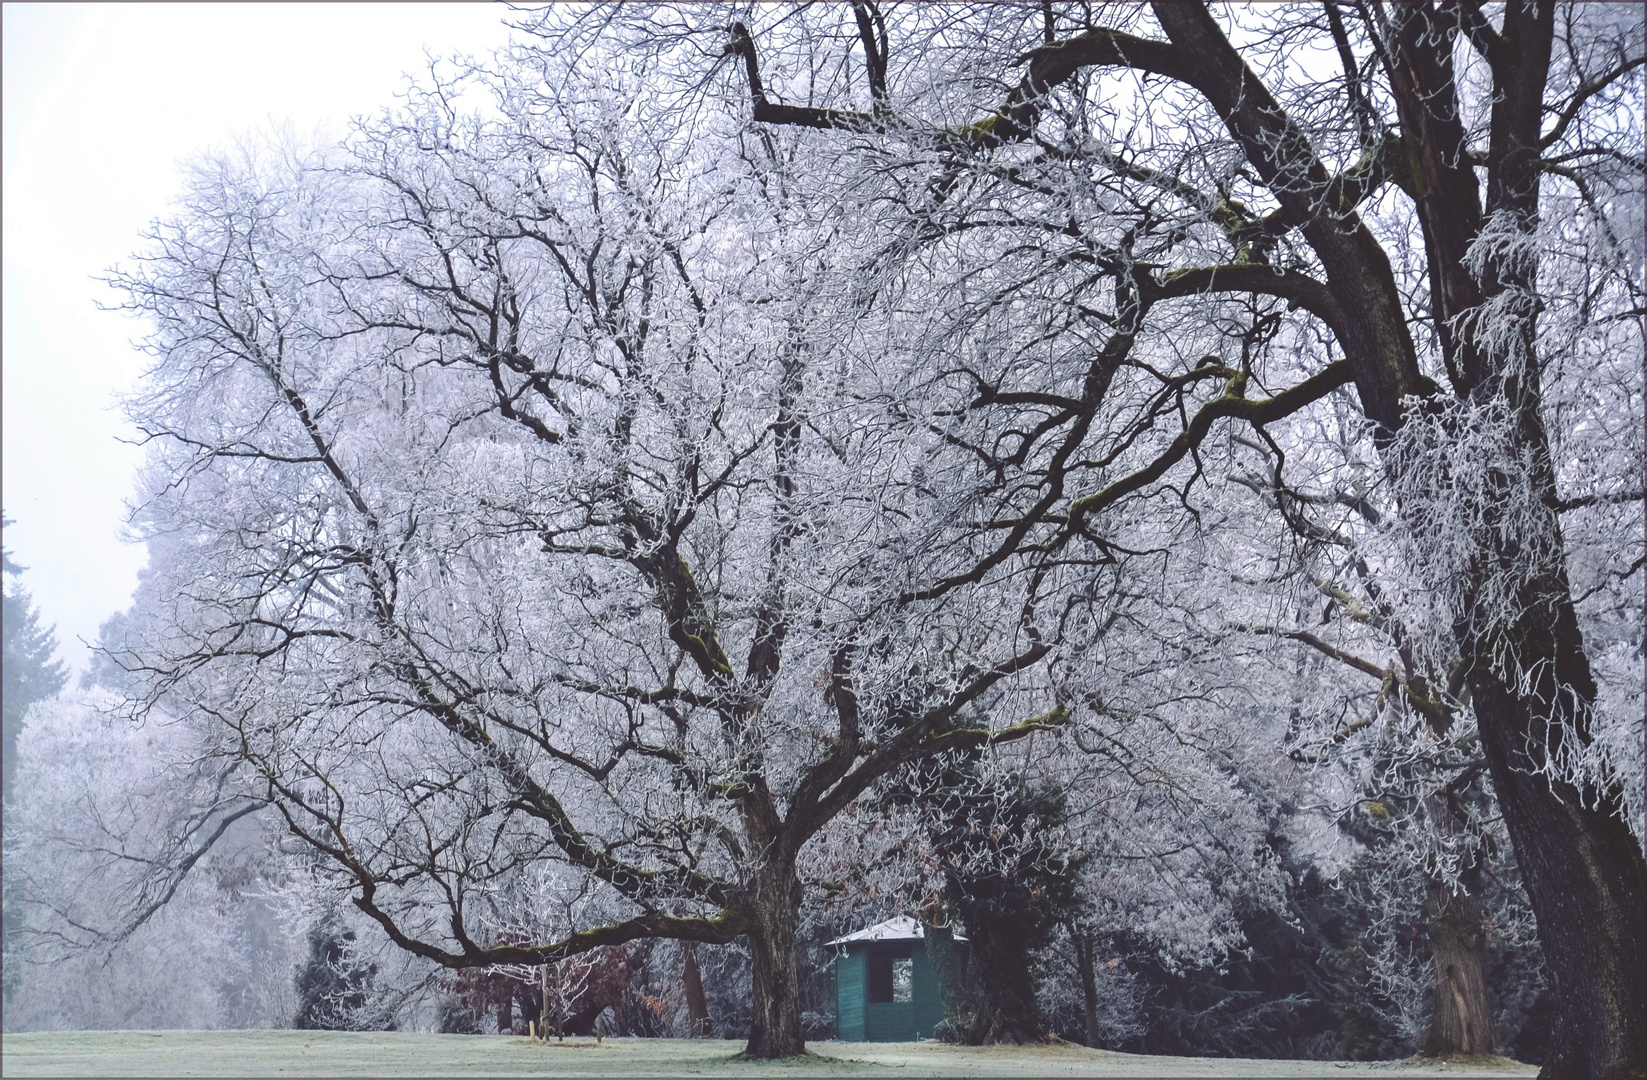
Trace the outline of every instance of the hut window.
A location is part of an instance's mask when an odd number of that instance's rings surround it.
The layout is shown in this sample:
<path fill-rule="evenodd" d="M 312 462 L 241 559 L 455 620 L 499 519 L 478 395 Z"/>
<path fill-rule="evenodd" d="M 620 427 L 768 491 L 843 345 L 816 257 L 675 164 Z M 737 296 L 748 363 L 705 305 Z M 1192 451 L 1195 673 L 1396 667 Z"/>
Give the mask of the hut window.
<path fill-rule="evenodd" d="M 892 998 L 894 1002 L 907 1003 L 912 1001 L 913 993 L 913 958 L 899 958 L 892 961 L 891 969 L 892 987 Z"/>
<path fill-rule="evenodd" d="M 913 975 L 912 948 L 906 944 L 885 946 L 870 950 L 868 958 L 868 1000 L 872 1003 L 912 1002 Z"/>

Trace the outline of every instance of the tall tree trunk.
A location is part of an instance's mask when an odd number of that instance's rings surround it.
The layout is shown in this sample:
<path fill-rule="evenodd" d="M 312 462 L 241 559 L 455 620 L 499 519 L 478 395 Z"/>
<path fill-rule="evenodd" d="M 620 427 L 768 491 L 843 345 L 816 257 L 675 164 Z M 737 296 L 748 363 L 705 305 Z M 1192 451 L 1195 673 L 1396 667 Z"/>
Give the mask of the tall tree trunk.
<path fill-rule="evenodd" d="M 1096 976 L 1093 942 L 1090 936 L 1072 925 L 1070 930 L 1084 997 L 1084 1027 L 1087 1046 L 1098 1047 L 1100 1035 L 1098 1022 Z"/>
<path fill-rule="evenodd" d="M 1492 1015 L 1486 991 L 1486 936 L 1480 911 L 1481 870 L 1479 849 L 1472 842 L 1466 861 L 1453 881 L 1444 881 L 1435 871 L 1427 875 L 1425 907 L 1435 977 L 1434 1000 L 1430 1025 L 1419 1045 L 1419 1053 L 1439 1057 L 1492 1054 L 1495 1049 Z M 1450 790 L 1438 790 L 1425 799 L 1430 818 L 1446 846 L 1468 841 L 1468 815 Z M 1430 724 L 1437 737 L 1444 737 L 1452 715 L 1447 713 L 1442 725 Z"/>
<path fill-rule="evenodd" d="M 696 943 L 684 940 L 681 944 L 683 959 L 683 980 L 688 1019 L 689 1036 L 693 1038 L 707 1037 L 710 1033 L 710 1020 L 699 967 L 696 955 Z"/>
<path fill-rule="evenodd" d="M 798 959 L 796 946 L 802 888 L 791 862 L 786 861 L 757 870 L 746 894 L 752 969 L 752 1026 L 744 1056 L 756 1059 L 789 1058 L 806 1052 L 801 1022 Z"/>
<path fill-rule="evenodd" d="M 1558 1019 L 1552 1052 L 1540 1076 L 1570 1078 L 1647 1075 L 1647 893 L 1647 864 L 1623 817 L 1616 792 L 1579 791 L 1573 785 L 1539 775 L 1527 748 L 1542 745 L 1548 716 L 1560 706 L 1543 695 L 1520 697 L 1489 671 L 1478 670 L 1470 680 L 1477 716 L 1493 779 L 1536 919 L 1556 1002 Z M 1559 671 L 1562 660 L 1583 662 L 1574 635 L 1563 643 L 1550 641 L 1551 631 L 1541 632 Z M 1534 668 L 1548 693 L 1557 690 L 1547 664 Z"/>
<path fill-rule="evenodd" d="M 1583 646 L 1567 574 L 1561 526 L 1552 511 L 1541 535 L 1524 535 L 1525 528 L 1491 530 L 1481 573 L 1518 573 L 1530 557 L 1543 560 L 1514 596 L 1516 615 L 1494 626 L 1494 603 L 1478 603 L 1484 582 L 1478 581 L 1457 629 L 1461 654 L 1471 663 L 1467 678 L 1489 768 L 1537 921 L 1560 1016 L 1555 1045 L 1542 1075 L 1564 1077 L 1647 1076 L 1647 862 L 1624 820 L 1619 792 L 1553 780 L 1547 756 L 1568 740 L 1589 741 L 1589 714 L 1597 692 Z M 1556 14 L 1555 6 L 1514 0 L 1505 5 L 1491 63 L 1495 90 L 1488 150 L 1486 217 L 1510 219 L 1531 234 L 1540 212 L 1540 144 Z M 1537 262 L 1493 254 L 1480 272 L 1481 300 L 1508 301 L 1520 324 L 1516 341 L 1487 348 L 1458 341 L 1454 366 L 1457 391 L 1468 396 L 1498 395 L 1514 409 L 1518 423 L 1514 451 L 1531 464 L 1534 497 L 1553 507 L 1558 491 L 1541 410 L 1537 345 Z M 1463 260 L 1440 245 L 1443 217 L 1462 220 L 1473 212 L 1478 178 L 1467 156 L 1456 152 L 1444 169 L 1459 174 L 1455 192 L 1419 201 L 1437 274 L 1462 280 Z M 1431 32 L 1399 43 L 1402 55 L 1450 50 L 1452 38 Z M 1430 110 L 1452 108 L 1452 87 L 1425 86 Z"/>
<path fill-rule="evenodd" d="M 981 989 L 977 1029 L 968 1042 L 990 1044 L 1035 1044 L 1047 1041 L 1047 1035 L 1036 997 L 1028 950 L 1017 926 L 1003 925 L 1009 920 L 972 917 L 966 924 Z"/>
<path fill-rule="evenodd" d="M 1558 1020 L 1554 1047 L 1541 1075 L 1553 1077 L 1647 1076 L 1647 860 L 1626 822 L 1618 786 L 1580 789 L 1542 774 L 1543 756 L 1569 739 L 1587 742 L 1596 687 L 1583 645 L 1567 573 L 1560 523 L 1553 511 L 1543 538 L 1499 537 L 1511 556 L 1517 544 L 1544 541 L 1553 557 L 1519 592 L 1518 618 L 1505 636 L 1518 676 L 1512 685 L 1479 660 L 1468 679 L 1487 759 L 1537 922 L 1557 1002 Z M 1512 214 L 1530 230 L 1538 220 L 1542 174 L 1540 142 L 1556 15 L 1555 6 L 1516 0 L 1504 6 L 1501 40 L 1513 61 L 1495 60 L 1495 91 L 1490 138 L 1487 207 L 1493 213 Z M 1558 495 L 1549 441 L 1540 409 L 1540 365 L 1502 365 L 1503 392 L 1519 411 L 1519 442 L 1533 464 L 1535 490 L 1543 504 L 1553 506 Z M 1536 358 L 1537 264 L 1493 258 L 1486 267 L 1483 291 L 1524 290 L 1523 347 L 1526 357 Z M 1465 633 L 1465 656 L 1476 651 Z"/>
<path fill-rule="evenodd" d="M 1485 938 L 1478 900 L 1479 871 L 1473 868 L 1465 874 L 1456 889 L 1432 877 L 1426 881 L 1426 913 L 1436 980 L 1434 1005 L 1430 1025 L 1419 1046 L 1420 1054 L 1441 1057 L 1456 1055 L 1484 1055 L 1494 1053 L 1492 1015 L 1487 999 L 1484 969 Z"/>

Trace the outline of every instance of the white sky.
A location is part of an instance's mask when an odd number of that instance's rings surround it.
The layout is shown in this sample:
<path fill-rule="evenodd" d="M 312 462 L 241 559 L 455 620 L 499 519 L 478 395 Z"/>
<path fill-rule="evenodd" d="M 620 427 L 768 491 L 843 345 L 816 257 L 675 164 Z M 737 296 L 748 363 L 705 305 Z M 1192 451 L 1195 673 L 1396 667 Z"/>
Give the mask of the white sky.
<path fill-rule="evenodd" d="M 146 358 L 130 345 L 144 329 L 128 316 L 96 309 L 118 297 L 93 278 L 141 247 L 139 234 L 180 189 L 179 164 L 243 134 L 289 123 L 294 131 L 344 133 L 349 117 L 390 105 L 406 74 L 425 68 L 425 54 L 484 53 L 506 40 L 505 9 L 480 3 L 384 4 L 5 4 L 3 8 L 3 320 L 0 338 L 4 510 L 16 523 L 3 534 L 46 623 L 56 623 L 61 657 L 81 668 L 103 619 L 128 606 L 147 552 L 121 539 L 125 507 L 143 451 L 119 441 L 131 433 L 115 402 L 143 370 Z"/>

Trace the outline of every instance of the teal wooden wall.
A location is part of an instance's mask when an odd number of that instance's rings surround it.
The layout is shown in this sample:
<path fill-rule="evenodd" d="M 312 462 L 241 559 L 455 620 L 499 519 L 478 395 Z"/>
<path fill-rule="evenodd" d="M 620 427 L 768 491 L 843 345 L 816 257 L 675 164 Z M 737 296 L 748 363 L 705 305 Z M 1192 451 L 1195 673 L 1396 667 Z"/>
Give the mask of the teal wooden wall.
<path fill-rule="evenodd" d="M 914 942 L 911 949 L 912 971 L 912 1000 L 908 1002 L 869 1002 L 868 997 L 868 954 L 873 945 L 858 944 L 847 946 L 847 953 L 836 960 L 837 1014 L 837 1038 L 843 1041 L 909 1041 L 933 1037 L 933 1029 L 943 1019 L 944 1013 L 939 980 L 922 943 Z"/>
<path fill-rule="evenodd" d="M 864 1018 L 864 1011 L 867 1000 L 867 960 L 866 949 L 852 949 L 836 960 L 837 1012 L 837 1038 L 843 1041 L 866 1041 Z"/>

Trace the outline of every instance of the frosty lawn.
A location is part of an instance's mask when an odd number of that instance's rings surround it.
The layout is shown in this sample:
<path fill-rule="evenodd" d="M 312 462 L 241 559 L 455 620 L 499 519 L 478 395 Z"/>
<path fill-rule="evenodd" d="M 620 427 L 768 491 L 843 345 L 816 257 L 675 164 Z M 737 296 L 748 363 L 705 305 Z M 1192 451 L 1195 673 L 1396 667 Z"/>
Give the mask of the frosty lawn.
<path fill-rule="evenodd" d="M 7 1076 L 213 1075 L 542 1076 L 1070 1076 L 1107 1077 L 1290 1076 L 1403 1077 L 1407 1076 L 1518 1077 L 1535 1075 L 1537 1069 L 1504 1059 L 1459 1063 L 1289 1061 L 1141 1056 L 1086 1049 L 1078 1046 L 960 1048 L 937 1043 L 813 1043 L 813 1057 L 789 1063 L 752 1063 L 735 1059 L 742 1042 L 713 1040 L 609 1039 L 601 1043 L 585 1038 L 541 1045 L 513 1037 L 383 1033 L 276 1031 L 222 1031 L 32 1032 L 5 1035 L 0 1070 Z"/>

